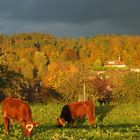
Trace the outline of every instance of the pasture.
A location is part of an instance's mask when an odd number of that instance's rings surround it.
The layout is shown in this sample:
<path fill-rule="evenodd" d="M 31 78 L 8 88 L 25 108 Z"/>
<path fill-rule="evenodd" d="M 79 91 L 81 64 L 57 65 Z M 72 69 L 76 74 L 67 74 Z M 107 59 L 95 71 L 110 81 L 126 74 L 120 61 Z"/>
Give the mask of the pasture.
<path fill-rule="evenodd" d="M 3 119 L 1 115 L 0 118 L 0 140 L 8 140 L 6 139 L 13 140 L 25 140 L 23 139 L 32 140 L 109 140 L 107 139 L 114 140 L 132 139 L 136 140 L 140 139 L 140 103 L 127 103 L 129 104 L 124 104 L 114 107 L 107 105 L 99 106 L 98 104 L 96 107 L 96 117 L 97 125 L 95 128 L 88 125 L 88 122 L 85 120 L 79 120 L 77 125 L 77 129 L 72 127 L 68 128 L 66 126 L 62 128 L 58 128 L 55 126 L 56 120 L 59 117 L 63 104 L 49 104 L 45 105 L 41 104 L 32 104 L 31 107 L 33 116 L 33 120 L 40 122 L 40 126 L 34 129 L 33 134 L 33 136 L 28 138 L 24 138 L 22 135 L 22 130 L 20 125 L 13 121 L 11 126 L 10 124 L 10 136 L 7 138 L 3 124 Z M 0 110 L 1 112 L 1 108 L 0 106 Z"/>

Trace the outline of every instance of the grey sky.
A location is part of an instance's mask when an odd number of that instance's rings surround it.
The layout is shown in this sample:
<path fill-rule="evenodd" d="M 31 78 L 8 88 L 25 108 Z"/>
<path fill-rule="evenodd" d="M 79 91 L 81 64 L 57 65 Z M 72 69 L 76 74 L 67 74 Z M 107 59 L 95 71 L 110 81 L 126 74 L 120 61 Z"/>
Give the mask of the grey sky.
<path fill-rule="evenodd" d="M 6 34 L 26 32 L 40 32 L 49 33 L 60 36 L 90 36 L 98 34 L 107 34 L 105 33 L 114 34 L 140 34 L 140 0 L 0 0 L 0 33 L 6 33 Z"/>

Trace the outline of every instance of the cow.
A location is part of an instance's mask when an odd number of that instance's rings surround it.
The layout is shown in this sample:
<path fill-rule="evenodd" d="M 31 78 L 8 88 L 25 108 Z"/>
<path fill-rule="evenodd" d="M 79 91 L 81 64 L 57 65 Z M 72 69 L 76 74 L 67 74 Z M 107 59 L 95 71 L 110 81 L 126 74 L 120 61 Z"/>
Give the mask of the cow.
<path fill-rule="evenodd" d="M 88 120 L 90 124 L 91 125 L 96 126 L 95 121 L 95 108 L 93 102 L 94 101 L 88 100 L 86 101 L 79 101 L 70 103 L 63 106 L 61 113 L 59 118 L 57 118 L 56 123 L 57 127 L 61 127 L 65 125 L 65 122 L 69 123 L 68 124 L 68 128 L 71 122 L 72 124 L 73 122 L 74 129 L 76 126 L 76 120 L 79 119 L 86 117 Z"/>
<path fill-rule="evenodd" d="M 34 127 L 36 127 L 40 124 L 37 122 L 33 122 L 32 119 L 32 115 L 31 110 L 28 104 L 25 102 L 19 99 L 8 97 L 6 97 L 3 102 L 2 105 L 2 113 L 4 120 L 4 126 L 6 131 L 7 137 L 9 133 L 9 124 L 11 119 L 20 123 L 22 127 L 23 133 L 24 136 L 27 137 L 32 135 L 33 126 Z"/>

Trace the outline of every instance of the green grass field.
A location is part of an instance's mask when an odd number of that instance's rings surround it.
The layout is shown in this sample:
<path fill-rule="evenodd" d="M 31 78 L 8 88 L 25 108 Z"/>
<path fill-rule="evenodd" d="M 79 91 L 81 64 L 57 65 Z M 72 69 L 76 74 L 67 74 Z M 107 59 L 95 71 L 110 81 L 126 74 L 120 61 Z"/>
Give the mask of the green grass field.
<path fill-rule="evenodd" d="M 96 114 L 97 126 L 96 128 L 89 126 L 87 121 L 85 120 L 78 121 L 77 128 L 73 128 L 72 126 L 69 128 L 66 127 L 60 128 L 55 127 L 56 119 L 59 117 L 63 104 L 53 104 L 43 105 L 41 104 L 31 105 L 32 112 L 34 121 L 39 121 L 41 125 L 34 129 L 33 134 L 33 136 L 29 138 L 24 138 L 22 135 L 22 130 L 20 125 L 12 121 L 12 125 L 10 127 L 10 136 L 8 137 L 6 136 L 3 124 L 3 119 L 1 115 L 0 118 L 0 140 L 21 140 L 25 139 L 34 140 L 108 140 L 108 139 L 112 140 L 116 139 L 117 140 L 130 139 L 139 140 L 140 138 L 140 103 L 136 103 L 132 104 L 128 103 L 130 104 L 125 104 L 114 107 L 108 106 L 96 106 Z"/>

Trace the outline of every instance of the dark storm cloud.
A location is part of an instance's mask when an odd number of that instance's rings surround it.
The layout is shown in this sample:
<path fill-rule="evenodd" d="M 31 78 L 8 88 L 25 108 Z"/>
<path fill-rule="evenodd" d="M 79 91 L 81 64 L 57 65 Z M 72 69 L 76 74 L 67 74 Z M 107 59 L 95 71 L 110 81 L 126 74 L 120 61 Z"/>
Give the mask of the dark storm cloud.
<path fill-rule="evenodd" d="M 22 32 L 33 31 L 48 32 L 60 35 L 90 35 L 98 33 L 125 33 L 140 34 L 140 27 L 139 29 L 140 22 L 140 0 L 0 0 L 0 32 L 4 32 L 8 33 L 15 32 Z"/>

